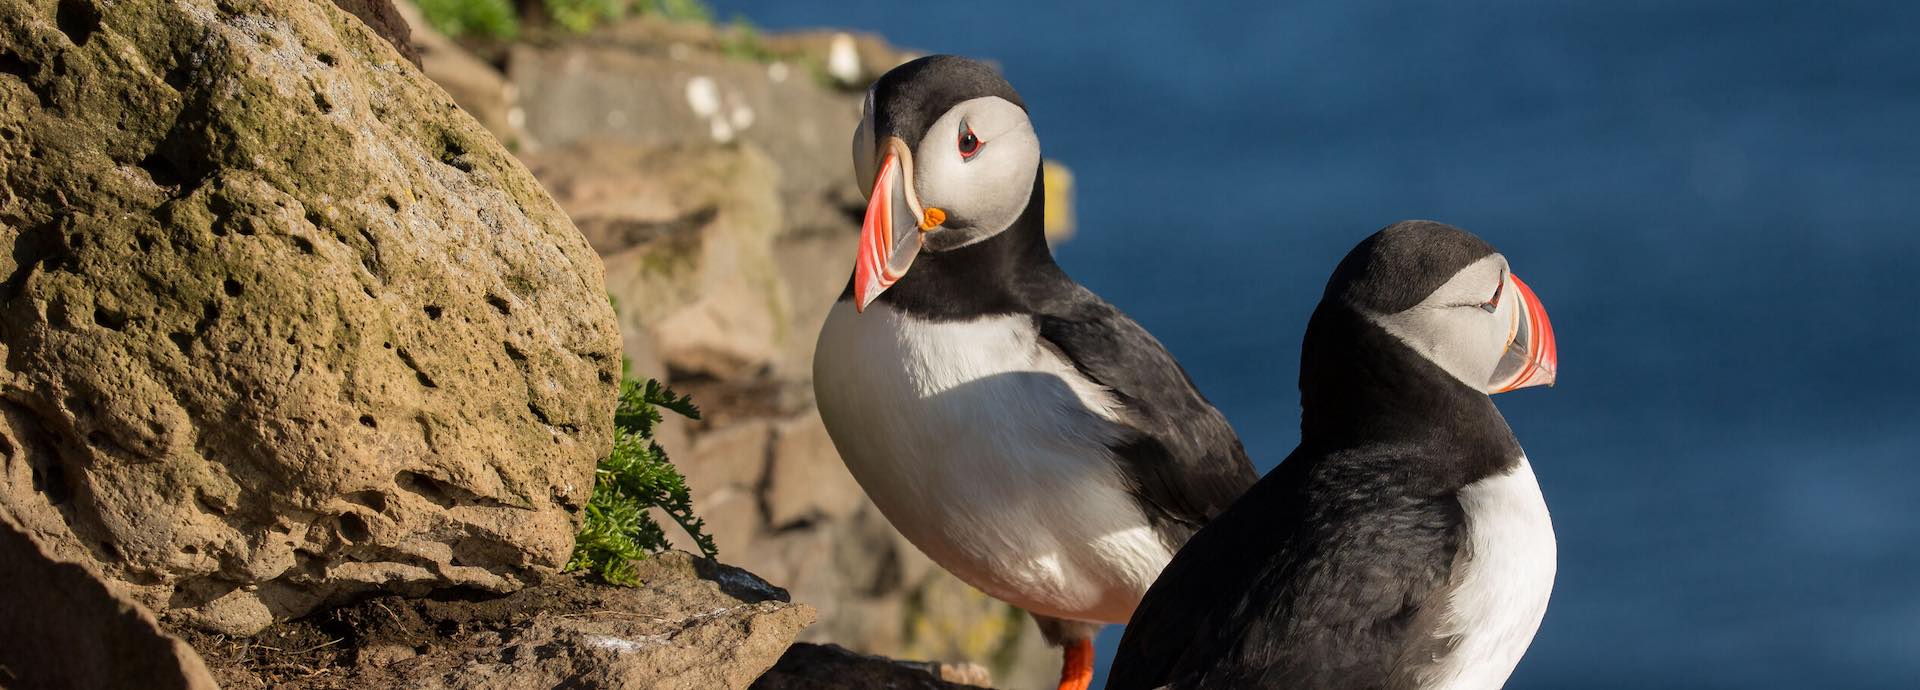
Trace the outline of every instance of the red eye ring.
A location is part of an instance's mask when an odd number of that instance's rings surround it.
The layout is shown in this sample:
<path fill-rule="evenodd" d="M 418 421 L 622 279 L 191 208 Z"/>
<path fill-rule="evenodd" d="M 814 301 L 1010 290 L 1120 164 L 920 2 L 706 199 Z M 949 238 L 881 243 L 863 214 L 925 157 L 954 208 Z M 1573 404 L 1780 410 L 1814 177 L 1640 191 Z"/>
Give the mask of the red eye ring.
<path fill-rule="evenodd" d="M 960 134 L 957 141 L 959 152 L 964 160 L 969 160 L 978 154 L 984 143 L 975 134 L 968 125 L 962 122 Z"/>

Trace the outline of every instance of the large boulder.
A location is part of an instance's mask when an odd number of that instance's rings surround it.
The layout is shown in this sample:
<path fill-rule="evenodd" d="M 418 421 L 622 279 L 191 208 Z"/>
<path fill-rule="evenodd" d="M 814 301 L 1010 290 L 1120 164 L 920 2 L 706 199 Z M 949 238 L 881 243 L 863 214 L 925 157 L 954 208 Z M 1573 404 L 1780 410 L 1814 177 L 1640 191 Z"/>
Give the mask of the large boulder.
<path fill-rule="evenodd" d="M 596 460 L 608 453 L 620 347 L 599 263 L 590 246 L 521 164 L 394 49 L 346 12 L 317 0 L 0 0 L 0 445 L 0 509 L 61 559 L 85 563 L 162 615 L 240 635 L 366 590 L 412 593 L 453 586 L 506 592 L 565 563 Z"/>

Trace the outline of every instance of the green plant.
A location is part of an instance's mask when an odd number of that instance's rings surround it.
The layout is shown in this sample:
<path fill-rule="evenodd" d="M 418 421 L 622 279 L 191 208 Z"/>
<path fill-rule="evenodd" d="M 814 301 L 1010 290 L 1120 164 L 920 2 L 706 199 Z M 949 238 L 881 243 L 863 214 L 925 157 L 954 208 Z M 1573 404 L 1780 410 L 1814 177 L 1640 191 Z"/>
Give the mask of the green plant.
<path fill-rule="evenodd" d="M 688 396 L 679 395 L 653 378 L 642 383 L 627 377 L 625 363 L 614 420 L 615 434 L 612 452 L 596 468 L 594 489 L 567 570 L 586 570 L 613 584 L 638 585 L 633 562 L 670 548 L 662 527 L 649 515 L 649 508 L 659 508 L 687 533 L 707 558 L 717 557 L 717 550 L 701 519 L 694 514 L 685 478 L 671 463 L 664 450 L 653 439 L 654 429 L 663 421 L 662 408 L 696 420 L 700 413 Z"/>
<path fill-rule="evenodd" d="M 712 13 L 705 0 L 637 0 L 641 13 L 652 14 L 671 20 L 711 22 Z"/>
<path fill-rule="evenodd" d="M 545 5 L 549 17 L 562 26 L 577 32 L 584 32 L 597 26 L 637 15 L 649 15 L 669 20 L 706 23 L 711 21 L 711 11 L 704 0 L 539 0 Z"/>
<path fill-rule="evenodd" d="M 419 7 L 429 24 L 446 35 L 457 38 L 480 38 L 510 40 L 519 35 L 521 17 L 544 18 L 562 29 L 573 32 L 583 32 L 636 15 L 652 15 L 675 21 L 711 22 L 712 13 L 704 0 L 420 0 Z"/>
<path fill-rule="evenodd" d="M 419 9 L 429 24 L 441 33 L 454 37 L 475 37 L 501 39 L 512 39 L 518 34 L 519 24 L 512 0 L 419 0 Z"/>
<path fill-rule="evenodd" d="M 731 58 L 765 63 L 774 61 L 780 57 L 772 52 L 762 40 L 758 30 L 742 16 L 735 16 L 719 34 L 720 50 L 723 55 Z"/>
<path fill-rule="evenodd" d="M 596 26 L 625 18 L 633 4 L 631 0 L 544 0 L 543 4 L 547 15 L 554 23 L 570 31 L 577 32 L 585 32 Z"/>

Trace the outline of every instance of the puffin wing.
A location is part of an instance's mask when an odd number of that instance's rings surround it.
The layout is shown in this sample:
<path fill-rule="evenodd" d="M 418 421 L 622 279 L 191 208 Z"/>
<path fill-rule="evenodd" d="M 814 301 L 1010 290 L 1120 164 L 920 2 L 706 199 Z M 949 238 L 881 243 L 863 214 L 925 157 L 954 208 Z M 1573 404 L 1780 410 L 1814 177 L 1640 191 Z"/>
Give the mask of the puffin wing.
<path fill-rule="evenodd" d="M 1131 432 L 1109 445 L 1132 484 L 1133 491 L 1162 532 L 1175 534 L 1175 545 L 1229 505 L 1258 478 L 1241 443 L 1222 415 L 1197 391 L 1187 373 L 1152 335 L 1124 314 L 1081 287 L 1065 307 L 1035 314 L 1040 338 L 1084 376 L 1109 389 L 1123 409 L 1121 423 Z"/>
<path fill-rule="evenodd" d="M 1457 559 L 1466 555 L 1464 511 L 1453 496 L 1417 496 L 1369 485 L 1364 471 L 1329 467 L 1297 452 L 1229 509 L 1193 536 L 1161 574 L 1126 627 L 1110 677 L 1109 690 L 1162 687 L 1303 687 L 1341 689 L 1424 687 L 1425 675 L 1452 651 L 1455 640 L 1438 636 Z M 1376 471 L 1395 463 L 1381 457 Z"/>

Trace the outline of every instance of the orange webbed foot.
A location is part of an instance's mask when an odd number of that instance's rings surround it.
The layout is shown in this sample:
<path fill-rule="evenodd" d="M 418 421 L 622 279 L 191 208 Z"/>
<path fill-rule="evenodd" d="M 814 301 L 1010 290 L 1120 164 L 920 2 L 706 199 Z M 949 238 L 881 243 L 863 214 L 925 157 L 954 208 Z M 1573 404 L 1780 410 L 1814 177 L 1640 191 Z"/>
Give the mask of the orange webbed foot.
<path fill-rule="evenodd" d="M 1092 679 L 1094 668 L 1094 653 L 1091 641 L 1085 639 L 1070 643 L 1065 647 L 1063 668 L 1058 690 L 1088 690 Z"/>

